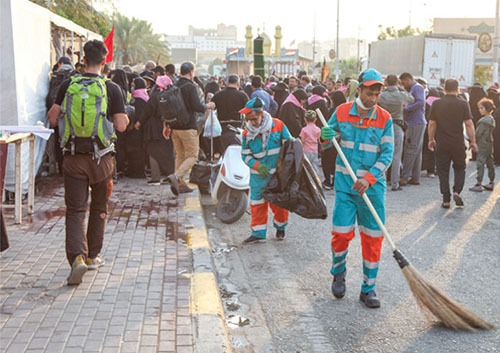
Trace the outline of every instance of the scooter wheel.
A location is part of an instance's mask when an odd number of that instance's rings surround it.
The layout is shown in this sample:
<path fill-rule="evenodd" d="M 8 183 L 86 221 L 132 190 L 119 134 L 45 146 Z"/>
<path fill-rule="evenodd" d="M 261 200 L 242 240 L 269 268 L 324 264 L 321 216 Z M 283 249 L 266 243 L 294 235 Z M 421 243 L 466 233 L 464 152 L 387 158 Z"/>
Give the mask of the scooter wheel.
<path fill-rule="evenodd" d="M 221 200 L 217 203 L 216 214 L 217 218 L 222 222 L 228 224 L 233 223 L 239 220 L 245 212 L 248 206 L 248 197 L 246 192 L 241 190 L 237 190 L 228 188 L 227 192 L 228 194 L 223 196 Z"/>

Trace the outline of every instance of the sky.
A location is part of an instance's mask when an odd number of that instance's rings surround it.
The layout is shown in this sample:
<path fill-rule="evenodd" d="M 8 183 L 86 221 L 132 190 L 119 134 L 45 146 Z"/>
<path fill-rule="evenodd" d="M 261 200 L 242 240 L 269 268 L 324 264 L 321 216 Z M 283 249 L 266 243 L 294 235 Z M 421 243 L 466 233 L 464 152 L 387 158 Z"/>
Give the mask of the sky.
<path fill-rule="evenodd" d="M 272 39 L 277 25 L 281 25 L 283 37 L 282 45 L 288 48 L 295 39 L 295 43 L 305 40 L 310 41 L 314 38 L 319 41 L 335 40 L 337 33 L 337 0 L 294 1 L 274 0 L 252 0 L 248 1 L 228 0 L 215 0 L 211 1 L 201 0 L 182 1 L 154 0 L 114 0 L 117 10 L 128 17 L 135 17 L 150 22 L 157 33 L 164 33 L 168 35 L 187 35 L 190 24 L 197 28 L 216 28 L 217 24 L 233 25 L 237 27 L 237 39 L 243 41 L 247 24 L 252 26 L 255 38 L 257 34 L 257 29 L 264 30 Z M 378 26 L 402 28 L 410 25 L 427 31 L 432 25 L 432 17 L 463 18 L 480 17 L 492 18 L 495 14 L 497 0 L 340 0 L 339 20 L 339 38 L 358 38 L 370 41 L 375 40 L 380 31 Z"/>

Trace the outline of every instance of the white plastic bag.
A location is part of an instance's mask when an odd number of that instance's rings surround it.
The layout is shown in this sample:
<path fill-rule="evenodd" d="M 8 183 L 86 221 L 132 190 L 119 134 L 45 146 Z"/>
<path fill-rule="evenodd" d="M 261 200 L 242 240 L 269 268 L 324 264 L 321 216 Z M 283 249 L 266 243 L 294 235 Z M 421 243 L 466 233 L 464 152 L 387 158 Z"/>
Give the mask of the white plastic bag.
<path fill-rule="evenodd" d="M 213 110 L 210 110 L 210 113 L 208 118 L 206 119 L 204 129 L 203 136 L 206 137 L 212 137 L 212 138 L 221 136 L 222 132 L 222 128 L 220 123 L 217 117 L 217 113 Z"/>

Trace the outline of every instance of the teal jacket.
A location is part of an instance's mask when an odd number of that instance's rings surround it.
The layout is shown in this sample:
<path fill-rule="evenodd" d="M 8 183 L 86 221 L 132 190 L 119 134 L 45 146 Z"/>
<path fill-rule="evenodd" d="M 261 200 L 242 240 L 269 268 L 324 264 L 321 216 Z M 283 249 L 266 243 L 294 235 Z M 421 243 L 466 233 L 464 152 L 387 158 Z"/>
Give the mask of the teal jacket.
<path fill-rule="evenodd" d="M 386 184 L 385 173 L 392 162 L 394 149 L 393 124 L 390 114 L 378 105 L 370 110 L 366 119 L 360 119 L 356 104 L 349 102 L 340 105 L 331 117 L 328 123 L 341 137 L 340 146 L 357 177 L 366 179 L 371 184 L 366 193 L 370 195 L 383 194 L 386 190 Z M 339 154 L 336 161 L 335 184 L 335 190 L 351 194 L 358 194 L 352 187 L 354 183 L 346 168 Z"/>

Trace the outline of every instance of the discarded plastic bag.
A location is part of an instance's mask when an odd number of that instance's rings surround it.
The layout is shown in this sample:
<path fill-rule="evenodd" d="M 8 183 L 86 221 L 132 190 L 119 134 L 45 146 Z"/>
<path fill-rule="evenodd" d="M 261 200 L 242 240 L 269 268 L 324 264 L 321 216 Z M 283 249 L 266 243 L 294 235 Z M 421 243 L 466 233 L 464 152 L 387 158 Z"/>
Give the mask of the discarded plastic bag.
<path fill-rule="evenodd" d="M 287 140 L 281 148 L 278 163 L 277 169 L 266 186 L 263 191 L 263 197 L 269 202 L 283 208 L 309 219 L 327 219 L 327 214 L 326 201 L 323 192 L 320 180 L 304 153 L 301 141 L 297 139 L 293 141 Z"/>

